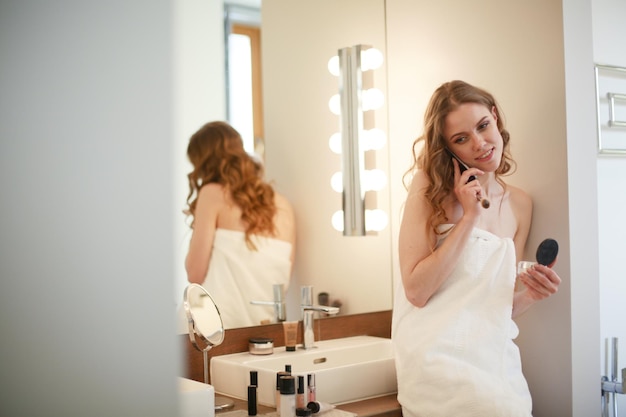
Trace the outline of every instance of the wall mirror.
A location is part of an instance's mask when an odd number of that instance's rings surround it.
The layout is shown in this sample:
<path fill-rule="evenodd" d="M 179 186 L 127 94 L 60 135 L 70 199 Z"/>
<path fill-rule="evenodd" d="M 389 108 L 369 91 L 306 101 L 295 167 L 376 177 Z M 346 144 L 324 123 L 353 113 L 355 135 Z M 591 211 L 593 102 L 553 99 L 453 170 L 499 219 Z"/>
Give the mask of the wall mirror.
<path fill-rule="evenodd" d="M 300 286 L 313 285 L 315 295 L 326 291 L 330 301 L 341 304 L 341 314 L 354 314 L 391 309 L 392 277 L 391 228 L 363 237 L 345 237 L 331 225 L 332 214 L 341 209 L 341 195 L 331 188 L 331 176 L 341 169 L 341 157 L 330 150 L 329 139 L 339 128 L 339 117 L 329 111 L 328 100 L 338 92 L 338 79 L 328 71 L 328 61 L 342 48 L 358 44 L 372 45 L 385 54 L 384 0 L 351 1 L 314 3 L 264 0 L 262 4 L 249 1 L 229 1 L 223 7 L 229 10 L 228 20 L 220 22 L 226 26 L 229 20 L 239 26 L 253 25 L 254 20 L 241 11 L 260 6 L 261 69 L 257 75 L 263 96 L 262 117 L 253 116 L 252 146 L 257 153 L 263 152 L 266 166 L 266 176 L 294 205 L 297 221 L 296 259 L 292 281 L 286 295 L 288 320 L 300 320 L 299 299 Z M 375 208 L 385 210 L 391 218 L 388 188 L 367 199 Z M 371 158 L 377 169 L 388 170 L 388 151 L 384 148 Z M 387 131 L 386 106 L 373 115 L 377 128 Z M 386 71 L 383 67 L 376 75 L 375 86 L 386 93 Z M 319 21 L 325 21 L 324 31 L 319 31 Z M 226 74 L 224 85 L 231 86 Z M 227 51 L 223 60 L 230 59 Z M 218 305 L 226 300 L 215 300 Z M 234 70 L 232 60 L 228 67 Z M 303 37 L 310 41 L 302 43 Z M 349 14 L 353 19 L 344 19 Z"/>

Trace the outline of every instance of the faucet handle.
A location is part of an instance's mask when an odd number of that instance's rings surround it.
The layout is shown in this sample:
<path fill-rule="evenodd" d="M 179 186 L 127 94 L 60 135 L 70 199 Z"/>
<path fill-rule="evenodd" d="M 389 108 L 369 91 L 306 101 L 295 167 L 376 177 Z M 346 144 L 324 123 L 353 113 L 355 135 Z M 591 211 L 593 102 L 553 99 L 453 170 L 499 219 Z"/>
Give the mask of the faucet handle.
<path fill-rule="evenodd" d="M 273 287 L 273 296 L 274 302 L 280 303 L 283 302 L 284 294 L 284 285 L 282 284 L 274 284 Z"/>
<path fill-rule="evenodd" d="M 301 306 L 309 306 L 313 305 L 313 286 L 302 286 L 301 289 Z"/>

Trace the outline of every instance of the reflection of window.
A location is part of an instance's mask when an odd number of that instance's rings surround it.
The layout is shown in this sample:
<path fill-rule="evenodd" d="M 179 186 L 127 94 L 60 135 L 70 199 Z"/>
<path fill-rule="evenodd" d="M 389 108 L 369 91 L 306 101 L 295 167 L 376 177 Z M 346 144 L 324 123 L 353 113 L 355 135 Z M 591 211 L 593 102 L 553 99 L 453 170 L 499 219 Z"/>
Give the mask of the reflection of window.
<path fill-rule="evenodd" d="M 229 121 L 241 134 L 244 140 L 245 149 L 250 153 L 254 153 L 263 158 L 263 122 L 261 76 L 261 56 L 260 27 L 246 24 L 231 23 L 227 46 L 228 54 L 228 109 Z"/>

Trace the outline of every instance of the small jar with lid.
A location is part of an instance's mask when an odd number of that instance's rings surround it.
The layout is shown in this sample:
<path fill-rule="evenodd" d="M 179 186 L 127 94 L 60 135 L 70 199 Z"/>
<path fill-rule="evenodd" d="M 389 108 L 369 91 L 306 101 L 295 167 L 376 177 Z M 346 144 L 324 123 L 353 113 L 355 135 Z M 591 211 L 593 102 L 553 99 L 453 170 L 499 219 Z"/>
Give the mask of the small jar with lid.
<path fill-rule="evenodd" d="M 299 417 L 311 417 L 312 415 L 312 410 L 308 408 L 304 407 L 305 408 L 300 407 L 302 408 L 296 408 L 296 416 Z"/>
<path fill-rule="evenodd" d="M 249 353 L 256 355 L 269 355 L 273 353 L 273 339 L 269 338 L 258 337 L 256 338 L 249 338 Z"/>

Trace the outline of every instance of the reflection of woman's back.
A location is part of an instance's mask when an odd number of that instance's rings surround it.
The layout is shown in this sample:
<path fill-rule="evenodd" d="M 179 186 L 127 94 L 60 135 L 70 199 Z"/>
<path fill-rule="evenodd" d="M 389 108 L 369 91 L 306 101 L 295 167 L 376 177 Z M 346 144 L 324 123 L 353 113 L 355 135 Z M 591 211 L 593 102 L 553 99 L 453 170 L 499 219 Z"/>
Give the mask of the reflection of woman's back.
<path fill-rule="evenodd" d="M 193 230 L 186 262 L 188 281 L 204 285 L 215 300 L 227 328 L 256 325 L 274 318 L 274 309 L 270 306 L 250 305 L 251 300 L 271 301 L 273 296 L 273 284 L 288 286 L 293 262 L 295 237 L 295 225 L 292 207 L 285 197 L 275 192 L 271 186 L 262 180 L 262 167 L 244 151 L 240 136 L 232 127 L 222 122 L 212 122 L 204 126 L 191 138 L 188 148 L 188 157 L 194 168 L 189 175 L 190 192 L 187 201 L 189 206 L 188 211 L 193 220 L 191 226 Z"/>

